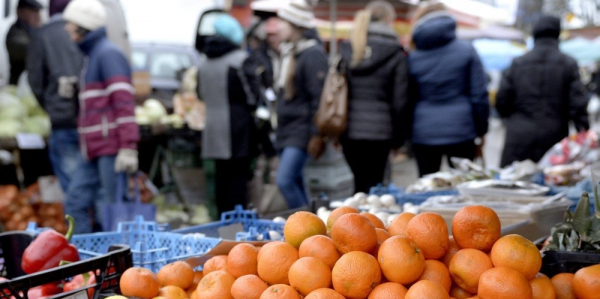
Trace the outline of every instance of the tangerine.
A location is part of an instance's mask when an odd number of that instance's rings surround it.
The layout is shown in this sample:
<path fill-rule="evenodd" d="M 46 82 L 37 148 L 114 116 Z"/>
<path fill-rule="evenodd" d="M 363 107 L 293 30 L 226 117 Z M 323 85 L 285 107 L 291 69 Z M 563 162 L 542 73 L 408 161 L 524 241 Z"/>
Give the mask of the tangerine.
<path fill-rule="evenodd" d="M 369 254 L 361 251 L 354 251 L 343 255 L 335 265 L 332 271 L 332 281 L 334 289 L 348 299 L 355 299 L 366 298 L 375 287 L 381 283 L 381 270 L 375 258 Z"/>
<path fill-rule="evenodd" d="M 258 251 L 253 245 L 246 243 L 242 243 L 233 247 L 228 255 L 227 262 L 227 271 L 235 277 L 237 278 L 246 275 L 253 274 L 257 275 L 257 261 Z"/>
<path fill-rule="evenodd" d="M 283 284 L 276 284 L 267 288 L 261 295 L 260 299 L 301 299 L 300 295 L 291 286 Z"/>
<path fill-rule="evenodd" d="M 377 236 L 375 228 L 371 222 L 366 218 L 358 214 L 349 213 L 341 216 L 336 220 L 331 230 L 331 237 L 337 250 L 343 253 L 347 253 L 353 251 L 371 252 L 377 245 Z"/>
<path fill-rule="evenodd" d="M 416 216 L 415 214 L 408 212 L 403 212 L 391 222 L 387 228 L 387 230 L 392 236 L 397 235 L 407 235 L 407 231 L 406 230 L 408 224 L 410 220 Z"/>
<path fill-rule="evenodd" d="M 539 272 L 534 279 L 530 280 L 530 284 L 532 289 L 533 299 L 556 299 L 556 293 L 553 285 L 550 279 L 545 275 Z"/>
<path fill-rule="evenodd" d="M 299 257 L 313 257 L 317 258 L 321 260 L 332 269 L 335 264 L 340 257 L 340 254 L 337 250 L 333 242 L 329 237 L 320 235 L 316 235 L 308 238 L 300 245 L 299 252 Z"/>
<path fill-rule="evenodd" d="M 372 292 L 369 294 L 368 299 L 404 299 L 406 294 L 408 290 L 400 284 L 391 282 L 386 282 L 388 283 L 383 283 L 374 288 Z"/>
<path fill-rule="evenodd" d="M 575 293 L 573 289 L 573 284 L 574 274 L 570 273 L 562 273 L 556 275 L 552 277 L 551 281 L 554 286 L 555 291 L 556 295 L 556 299 L 576 299 Z"/>
<path fill-rule="evenodd" d="M 261 295 L 268 287 L 266 283 L 256 275 L 251 274 L 242 276 L 236 279 L 231 288 L 231 293 L 234 299 L 259 299 Z"/>
<path fill-rule="evenodd" d="M 322 260 L 312 257 L 304 257 L 297 260 L 291 267 L 288 274 L 289 278 L 290 286 L 297 290 L 299 294 L 305 296 L 315 290 L 322 288 L 327 288 L 331 286 L 331 270 Z"/>
<path fill-rule="evenodd" d="M 204 276 L 198 285 L 197 292 L 198 296 L 201 298 L 228 299 L 233 299 L 231 292 L 231 288 L 235 281 L 235 277 L 227 272 L 223 270 L 217 270 L 210 273 Z"/>
<path fill-rule="evenodd" d="M 227 255 L 219 255 L 211 258 L 204 263 L 203 268 L 203 275 L 205 276 L 210 273 L 215 271 L 222 270 L 227 271 Z"/>
<path fill-rule="evenodd" d="M 505 267 L 496 267 L 484 272 L 480 277 L 478 288 L 478 297 L 482 299 L 532 299 L 532 290 L 529 281 L 519 272 L 511 268 Z"/>
<path fill-rule="evenodd" d="M 425 212 L 417 215 L 410 220 L 407 226 L 407 234 L 416 242 L 423 252 L 425 259 L 437 259 L 443 257 L 449 246 L 448 230 L 447 225 L 443 217 L 437 213 Z"/>
<path fill-rule="evenodd" d="M 119 284 L 121 289 L 121 293 L 125 296 L 148 299 L 156 297 L 159 293 L 160 285 L 158 278 L 153 272 L 147 269 L 138 267 L 133 267 L 126 270 L 121 276 Z"/>
<path fill-rule="evenodd" d="M 298 249 L 303 241 L 308 238 L 315 235 L 326 235 L 327 231 L 327 228 L 324 222 L 316 215 L 312 213 L 304 211 L 299 211 L 290 216 L 285 223 L 284 228 L 284 240 Z"/>
<path fill-rule="evenodd" d="M 333 210 L 328 217 L 326 227 L 327 227 L 327 231 L 330 231 L 334 224 L 341 215 L 352 213 L 357 214 L 360 212 L 355 208 L 347 206 L 343 206 Z"/>
<path fill-rule="evenodd" d="M 445 267 L 449 267 L 452 257 L 461 249 L 456 242 L 452 236 L 450 236 L 449 239 L 449 245 L 448 249 L 445 254 L 440 260 L 442 262 L 447 266 Z"/>
<path fill-rule="evenodd" d="M 269 242 L 262 247 L 258 254 L 257 261 L 257 268 L 258 276 L 267 283 L 272 285 L 279 284 L 289 284 L 288 274 L 289 270 L 293 263 L 299 259 L 298 250 L 288 243 L 280 241 L 273 242 Z"/>
<path fill-rule="evenodd" d="M 574 275 L 572 283 L 574 292 L 578 299 L 584 299 L 597 298 L 600 293 L 600 265 L 595 265 L 579 269 Z"/>
<path fill-rule="evenodd" d="M 478 293 L 478 286 L 481 275 L 488 270 L 493 268 L 492 262 L 486 254 L 476 249 L 467 248 L 469 249 L 462 249 L 455 254 L 450 263 L 449 270 L 454 282 L 460 287 L 470 293 L 474 294 Z"/>
<path fill-rule="evenodd" d="M 336 291 L 332 289 L 326 288 L 322 288 L 314 291 L 307 295 L 304 299 L 346 299 L 346 298 Z"/>
<path fill-rule="evenodd" d="M 457 244 L 462 248 L 471 248 L 486 252 L 490 250 L 494 244 L 501 236 L 501 223 L 499 218 L 495 211 L 491 208 L 479 205 L 467 206 L 459 210 L 452 219 L 452 234 Z"/>
<path fill-rule="evenodd" d="M 363 212 L 359 214 L 363 216 L 366 218 L 372 223 L 375 228 L 384 229 L 386 228 L 384 223 L 383 222 L 383 221 L 373 214 L 367 212 Z"/>
<path fill-rule="evenodd" d="M 491 252 L 491 259 L 495 267 L 508 267 L 520 272 L 529 280 L 534 278 L 540 270 L 542 265 L 542 260 L 541 255 L 537 247 L 530 241 L 519 235 L 512 234 L 500 238 L 493 246 Z"/>
<path fill-rule="evenodd" d="M 405 285 L 415 282 L 421 275 L 425 266 L 425 260 L 422 252 L 416 243 L 411 238 L 404 236 L 392 236 L 381 244 L 378 254 L 378 261 L 384 275 L 390 282 L 394 282 Z"/>
<path fill-rule="evenodd" d="M 408 291 L 405 296 L 405 299 L 450 299 L 448 293 L 443 286 L 436 282 L 428 280 L 421 280 L 416 283 L 408 289 Z"/>
<path fill-rule="evenodd" d="M 186 291 L 179 287 L 177 286 L 170 285 L 162 287 L 159 291 L 159 296 L 162 297 L 169 299 L 184 299 L 188 298 L 188 293 L 187 295 Z"/>
<path fill-rule="evenodd" d="M 177 261 L 175 262 L 164 266 L 158 271 L 157 277 L 161 286 L 177 286 L 183 289 L 187 289 L 193 284 L 195 276 L 193 268 L 187 263 L 182 261 Z"/>
<path fill-rule="evenodd" d="M 435 260 L 425 260 L 425 266 L 423 272 L 419 278 L 418 277 L 418 281 L 423 280 L 427 280 L 434 281 L 438 283 L 446 289 L 446 292 L 449 292 L 452 284 L 452 279 L 450 273 L 448 269 L 442 262 Z"/>

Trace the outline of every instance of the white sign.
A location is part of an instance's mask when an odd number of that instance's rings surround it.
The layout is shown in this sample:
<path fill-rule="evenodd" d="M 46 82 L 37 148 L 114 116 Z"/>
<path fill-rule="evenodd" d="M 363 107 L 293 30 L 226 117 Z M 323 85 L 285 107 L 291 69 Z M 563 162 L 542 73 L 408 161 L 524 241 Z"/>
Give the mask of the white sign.
<path fill-rule="evenodd" d="M 42 136 L 37 134 L 21 133 L 17 133 L 16 138 L 17 144 L 19 149 L 44 149 L 46 145 L 44 140 Z"/>

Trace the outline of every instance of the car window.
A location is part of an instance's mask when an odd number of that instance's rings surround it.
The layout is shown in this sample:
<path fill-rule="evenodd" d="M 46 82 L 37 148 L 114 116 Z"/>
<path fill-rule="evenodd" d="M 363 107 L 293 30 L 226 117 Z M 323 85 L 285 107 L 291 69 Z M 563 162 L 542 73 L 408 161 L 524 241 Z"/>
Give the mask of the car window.
<path fill-rule="evenodd" d="M 147 63 L 148 55 L 146 52 L 138 51 L 134 50 L 132 53 L 132 62 L 133 68 L 136 72 L 137 71 L 143 70 L 147 68 Z"/>
<path fill-rule="evenodd" d="M 177 72 L 182 69 L 186 69 L 192 66 L 192 61 L 189 55 L 185 53 L 161 52 L 156 52 L 152 54 L 152 60 L 150 70 L 151 76 L 156 78 L 171 79 L 177 79 Z"/>

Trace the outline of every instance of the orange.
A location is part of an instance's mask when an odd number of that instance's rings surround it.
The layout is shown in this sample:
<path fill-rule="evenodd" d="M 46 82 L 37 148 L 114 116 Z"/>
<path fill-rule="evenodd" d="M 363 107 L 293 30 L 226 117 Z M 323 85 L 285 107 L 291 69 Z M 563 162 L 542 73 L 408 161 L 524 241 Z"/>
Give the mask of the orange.
<path fill-rule="evenodd" d="M 406 294 L 408 290 L 403 286 L 397 283 L 390 282 L 384 283 L 379 285 L 369 294 L 368 299 L 404 299 Z"/>
<path fill-rule="evenodd" d="M 201 271 L 194 271 L 194 278 L 192 283 L 186 290 L 186 291 L 190 297 L 193 291 L 194 292 L 197 288 L 198 283 L 200 282 L 203 277 L 203 272 Z"/>
<path fill-rule="evenodd" d="M 313 257 L 303 257 L 296 261 L 291 267 L 288 274 L 290 285 L 296 289 L 298 293 L 304 296 L 315 290 L 322 288 L 327 288 L 331 286 L 331 268 L 322 261 Z"/>
<path fill-rule="evenodd" d="M 477 294 L 480 299 L 532 299 L 532 290 L 528 280 L 519 272 L 507 267 L 497 267 L 486 271 L 481 275 Z"/>
<path fill-rule="evenodd" d="M 442 262 L 448 267 L 453 256 L 461 249 L 456 242 L 452 236 L 450 236 L 449 239 L 449 245 L 448 249 L 445 254 L 440 260 Z"/>
<path fill-rule="evenodd" d="M 193 284 L 194 280 L 194 271 L 192 267 L 187 263 L 182 261 L 178 261 L 166 265 L 159 270 L 157 277 L 161 286 L 169 286 L 167 285 L 177 286 L 183 289 L 187 289 Z"/>
<path fill-rule="evenodd" d="M 162 297 L 169 299 L 184 299 L 188 298 L 188 294 L 181 288 L 177 286 L 170 285 L 162 287 L 159 291 L 159 296 Z"/>
<path fill-rule="evenodd" d="M 266 283 L 257 276 L 253 274 L 249 275 L 242 276 L 236 279 L 231 288 L 231 293 L 234 299 L 259 299 L 261 295 L 268 287 Z"/>
<path fill-rule="evenodd" d="M 337 250 L 343 253 L 347 253 L 353 251 L 371 252 L 377 245 L 377 236 L 374 225 L 366 218 L 358 214 L 345 214 L 339 217 L 331 229 L 331 237 Z"/>
<path fill-rule="evenodd" d="M 408 237 L 404 236 L 393 236 L 382 243 L 378 253 L 378 261 L 384 275 L 390 282 L 394 282 L 405 285 L 415 282 L 421 275 L 425 266 L 425 260 L 422 252 L 414 241 Z"/>
<path fill-rule="evenodd" d="M 356 208 L 345 206 L 334 209 L 328 217 L 326 226 L 328 231 L 330 231 L 334 224 L 340 216 L 351 213 L 358 214 L 359 212 Z"/>
<path fill-rule="evenodd" d="M 223 270 L 218 270 L 210 273 L 203 277 L 199 284 L 197 289 L 197 293 L 200 298 L 229 299 L 233 299 L 231 292 L 231 288 L 235 281 L 235 277 Z"/>
<path fill-rule="evenodd" d="M 378 244 L 380 244 L 384 242 L 386 240 L 392 236 L 384 229 L 376 228 L 377 240 Z"/>
<path fill-rule="evenodd" d="M 385 225 L 382 220 L 381 220 L 376 216 L 370 213 L 366 212 L 363 212 L 359 214 L 365 217 L 373 224 L 375 228 L 384 229 L 385 231 Z"/>
<path fill-rule="evenodd" d="M 227 256 L 225 255 L 218 255 L 220 256 L 215 256 L 206 261 L 203 266 L 203 275 L 205 276 L 210 273 L 215 271 L 222 270 L 226 271 L 227 269 Z"/>
<path fill-rule="evenodd" d="M 576 296 L 573 290 L 573 284 L 574 274 L 570 273 L 562 273 L 554 276 L 551 280 L 555 290 L 556 294 L 556 299 L 576 299 Z"/>
<path fill-rule="evenodd" d="M 406 294 L 404 299 L 448 299 L 450 298 L 447 291 L 443 286 L 436 282 L 427 280 L 423 280 L 416 283 L 412 286 L 410 288 Z"/>
<path fill-rule="evenodd" d="M 348 299 L 355 299 L 366 298 L 373 289 L 380 284 L 381 278 L 381 270 L 375 258 L 369 254 L 361 251 L 354 251 L 343 255 L 335 265 L 332 271 L 332 281 L 334 289 Z"/>
<path fill-rule="evenodd" d="M 573 285 L 573 289 L 578 299 L 583 299 L 598 298 L 600 291 L 600 265 L 596 265 L 579 269 L 574 275 L 572 283 Z"/>
<path fill-rule="evenodd" d="M 252 244 L 243 243 L 235 246 L 231 249 L 227 259 L 227 271 L 235 277 L 237 278 L 246 275 L 253 274 L 257 274 L 257 261 L 258 251 Z"/>
<path fill-rule="evenodd" d="M 148 269 L 136 267 L 133 267 L 126 270 L 122 275 L 119 282 L 122 295 L 130 297 L 135 297 L 147 299 L 153 298 L 157 296 L 160 288 L 160 284 L 156 275 Z"/>
<path fill-rule="evenodd" d="M 260 299 L 301 299 L 300 295 L 294 290 L 291 286 L 283 284 L 275 284 L 268 288 L 261 294 Z"/>
<path fill-rule="evenodd" d="M 324 222 L 316 215 L 312 213 L 304 211 L 300 211 L 295 213 L 288 218 L 284 226 L 284 239 L 293 246 L 298 249 L 303 241 L 308 238 L 315 235 L 326 235 L 327 231 L 327 228 Z"/>
<path fill-rule="evenodd" d="M 495 211 L 487 207 L 479 205 L 465 207 L 459 210 L 452 219 L 452 234 L 458 245 L 462 248 L 471 248 L 486 252 L 490 250 L 494 244 L 501 236 L 501 225 L 500 220 Z"/>
<path fill-rule="evenodd" d="M 403 212 L 391 222 L 387 229 L 387 230 L 392 236 L 397 235 L 407 235 L 406 229 L 409 221 L 416 216 L 415 214 L 408 212 Z"/>
<path fill-rule="evenodd" d="M 495 267 L 509 267 L 522 273 L 528 280 L 533 279 L 540 270 L 542 265 L 542 260 L 541 255 L 538 249 L 532 242 L 521 236 L 513 234 L 502 237 L 496 242 L 492 248 L 491 255 L 491 259 Z"/>
<path fill-rule="evenodd" d="M 323 289 L 318 289 L 314 291 L 307 295 L 304 299 L 346 299 L 346 298 L 336 291 L 332 289 L 326 288 L 321 288 Z"/>
<path fill-rule="evenodd" d="M 198 295 L 198 294 L 196 290 L 195 290 L 189 295 L 189 299 L 201 299 Z"/>
<path fill-rule="evenodd" d="M 533 299 L 556 299 L 556 293 L 553 285 L 550 279 L 545 275 L 539 272 L 534 279 L 530 280 L 530 284 L 532 289 Z"/>
<path fill-rule="evenodd" d="M 381 244 L 386 240 L 391 237 L 389 233 L 385 230 L 384 229 L 376 228 L 377 240 L 377 245 L 373 250 L 371 253 L 377 260 L 378 256 L 378 252 Z"/>
<path fill-rule="evenodd" d="M 450 290 L 449 295 L 454 298 L 459 299 L 467 299 L 473 296 L 472 294 L 463 289 L 456 285 L 453 285 Z"/>
<path fill-rule="evenodd" d="M 274 241 L 276 242 L 271 242 L 264 245 L 259 252 L 257 260 L 258 260 L 257 268 L 258 272 L 258 276 L 270 285 L 279 284 L 289 284 L 288 272 L 293 263 L 299 259 L 298 250 L 288 243 L 280 241 Z"/>
<path fill-rule="evenodd" d="M 308 238 L 300 245 L 299 252 L 299 257 L 314 257 L 322 260 L 331 270 L 341 255 L 337 250 L 333 242 L 330 238 L 326 236 L 317 235 Z"/>
<path fill-rule="evenodd" d="M 426 260 L 424 269 L 421 275 L 417 280 L 429 280 L 434 281 L 438 283 L 443 286 L 447 293 L 449 292 L 452 284 L 452 279 L 450 273 L 448 269 L 442 262 L 435 260 Z"/>
<path fill-rule="evenodd" d="M 493 265 L 489 257 L 481 251 L 474 249 L 462 249 L 457 252 L 450 262 L 449 270 L 453 280 L 458 286 L 470 293 L 476 294 L 478 291 L 478 286 L 481 275 L 488 270 L 493 268 Z"/>
<path fill-rule="evenodd" d="M 443 217 L 436 213 L 426 212 L 417 215 L 410 220 L 407 226 L 407 234 L 416 242 L 423 252 L 425 259 L 437 259 L 443 257 L 449 246 L 448 229 L 445 221 Z"/>

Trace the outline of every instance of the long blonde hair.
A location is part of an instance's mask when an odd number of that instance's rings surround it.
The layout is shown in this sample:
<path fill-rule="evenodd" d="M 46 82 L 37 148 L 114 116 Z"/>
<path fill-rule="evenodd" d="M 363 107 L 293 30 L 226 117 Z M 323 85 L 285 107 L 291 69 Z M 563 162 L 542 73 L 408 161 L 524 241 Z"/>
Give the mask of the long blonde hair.
<path fill-rule="evenodd" d="M 439 11 L 446 11 L 446 6 L 442 3 L 434 0 L 432 1 L 428 1 L 421 4 L 417 9 L 413 15 L 412 20 L 413 24 L 428 14 Z"/>
<path fill-rule="evenodd" d="M 355 67 L 360 64 L 364 57 L 366 50 L 367 44 L 368 30 L 371 19 L 371 12 L 368 10 L 360 10 L 356 15 L 354 20 L 353 29 L 351 34 L 351 38 L 350 42 L 352 47 L 352 57 L 351 66 Z"/>

